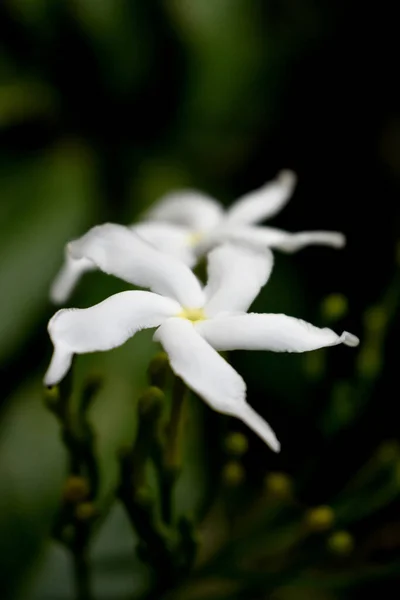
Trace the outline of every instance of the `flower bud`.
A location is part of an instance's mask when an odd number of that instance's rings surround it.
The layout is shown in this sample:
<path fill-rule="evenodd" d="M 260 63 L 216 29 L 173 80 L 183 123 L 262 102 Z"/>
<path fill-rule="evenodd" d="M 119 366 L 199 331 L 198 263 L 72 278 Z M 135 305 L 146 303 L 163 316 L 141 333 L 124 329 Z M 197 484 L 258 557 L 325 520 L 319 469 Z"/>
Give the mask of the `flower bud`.
<path fill-rule="evenodd" d="M 80 521 L 87 521 L 93 519 L 97 514 L 97 510 L 94 504 L 90 502 L 83 502 L 78 504 L 75 510 L 75 517 Z"/>
<path fill-rule="evenodd" d="M 348 310 L 348 299 L 342 294 L 338 293 L 336 294 L 331 294 L 324 298 L 321 305 L 321 311 L 324 318 L 331 321 L 335 321 L 341 319 L 347 314 Z"/>
<path fill-rule="evenodd" d="M 64 500 L 68 502 L 75 503 L 81 502 L 86 499 L 89 495 L 90 491 L 89 483 L 84 477 L 72 475 L 67 480 L 64 485 L 63 496 Z"/>
<path fill-rule="evenodd" d="M 387 323 L 387 316 L 386 312 L 383 307 L 379 306 L 373 306 L 366 311 L 364 316 L 365 324 L 369 331 L 373 333 L 379 333 L 383 329 L 384 329 Z"/>
<path fill-rule="evenodd" d="M 224 446 L 227 453 L 232 456 L 239 457 L 243 455 L 247 452 L 248 448 L 248 441 L 246 436 L 239 432 L 232 432 L 226 437 Z"/>
<path fill-rule="evenodd" d="M 334 532 L 330 535 L 327 541 L 327 547 L 332 553 L 340 556 L 344 556 L 348 555 L 353 551 L 354 547 L 354 539 L 352 535 L 348 532 L 344 530 Z"/>
<path fill-rule="evenodd" d="M 372 378 L 378 376 L 382 369 L 383 362 L 380 348 L 373 345 L 365 345 L 360 352 L 357 358 L 357 368 L 360 375 L 368 378 Z"/>
<path fill-rule="evenodd" d="M 164 352 L 160 352 L 152 359 L 149 365 L 147 372 L 149 380 L 151 385 L 160 388 L 165 388 L 167 376 L 170 370 L 169 360 L 168 355 Z"/>
<path fill-rule="evenodd" d="M 305 515 L 305 523 L 307 527 L 310 531 L 317 532 L 325 531 L 331 528 L 334 522 L 334 513 L 331 507 L 322 505 L 318 507 L 312 508 L 307 511 Z"/>
<path fill-rule="evenodd" d="M 265 487 L 268 494 L 269 495 L 275 498 L 284 500 L 285 499 L 291 499 L 293 495 L 293 482 L 290 476 L 282 472 L 270 472 L 265 478 Z"/>
<path fill-rule="evenodd" d="M 140 418 L 153 419 L 158 417 L 161 411 L 163 405 L 165 401 L 165 397 L 163 391 L 157 387 L 153 386 L 146 389 L 144 393 L 141 396 L 138 401 L 138 411 Z"/>
<path fill-rule="evenodd" d="M 238 461 L 232 460 L 224 465 L 222 472 L 222 479 L 225 485 L 231 487 L 235 487 L 242 483 L 245 479 L 245 471 L 242 465 Z"/>

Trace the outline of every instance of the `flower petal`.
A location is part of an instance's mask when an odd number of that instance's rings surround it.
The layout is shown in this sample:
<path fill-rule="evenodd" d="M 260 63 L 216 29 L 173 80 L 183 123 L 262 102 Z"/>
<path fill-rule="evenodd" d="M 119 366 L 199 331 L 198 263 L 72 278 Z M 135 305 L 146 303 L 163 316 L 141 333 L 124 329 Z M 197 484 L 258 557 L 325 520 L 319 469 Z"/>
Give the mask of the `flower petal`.
<path fill-rule="evenodd" d="M 194 244 L 191 242 L 192 230 L 186 227 L 167 223 L 162 223 L 147 221 L 142 223 L 136 224 L 129 229 L 137 234 L 158 249 L 180 260 L 190 267 L 193 267 L 197 261 L 196 254 L 194 250 Z"/>
<path fill-rule="evenodd" d="M 221 240 L 233 241 L 257 245 L 274 249 L 278 249 L 288 253 L 297 251 L 309 245 L 324 245 L 336 248 L 341 248 L 345 246 L 346 238 L 342 233 L 333 231 L 317 231 L 290 233 L 280 229 L 260 226 L 235 226 L 219 228 L 207 236 L 207 240 L 208 247 L 212 247 Z"/>
<path fill-rule="evenodd" d="M 160 342 L 168 354 L 172 370 L 178 376 L 216 411 L 239 418 L 255 431 L 274 451 L 279 451 L 279 443 L 269 425 L 246 403 L 246 387 L 242 378 L 195 330 L 191 322 L 178 318 L 172 318 L 167 320 L 159 327 L 154 336 L 155 340 Z"/>
<path fill-rule="evenodd" d="M 258 294 L 262 286 L 268 281 L 273 265 L 273 254 L 267 249 L 261 249 L 243 245 L 234 246 L 228 243 L 214 249 L 208 256 L 208 281 L 205 291 L 206 298 L 205 311 L 208 316 L 214 316 L 221 312 L 246 311 Z"/>
<path fill-rule="evenodd" d="M 357 337 L 347 332 L 343 332 L 341 337 L 329 328 L 319 328 L 302 320 L 282 314 L 258 314 L 252 313 L 244 315 L 226 315 L 217 318 L 196 323 L 196 330 L 218 351 L 238 349 L 257 350 L 269 350 L 277 352 L 304 352 L 328 346 L 332 346 L 342 343 L 349 346 L 356 346 L 360 343 Z"/>
<path fill-rule="evenodd" d="M 210 229 L 216 226 L 222 219 L 224 212 L 222 207 L 217 201 L 203 193 L 193 190 L 182 190 L 167 194 L 160 199 L 146 214 L 146 219 L 173 223 L 189 227 L 196 232 Z"/>
<path fill-rule="evenodd" d="M 241 197 L 228 211 L 226 218 L 226 223 L 249 224 L 260 222 L 275 215 L 283 208 L 290 198 L 293 192 L 296 182 L 296 175 L 287 169 L 279 173 L 275 179 L 267 183 L 263 186 Z"/>
<path fill-rule="evenodd" d="M 105 272 L 116 276 L 137 286 L 149 288 L 154 292 L 177 299 L 183 306 L 194 307 L 202 306 L 204 301 L 204 295 L 200 284 L 196 277 L 187 266 L 175 258 L 160 251 L 124 226 L 109 223 L 92 228 L 82 237 L 69 244 L 69 250 L 71 255 L 76 258 L 87 258 Z"/>
<path fill-rule="evenodd" d="M 100 303 L 86 309 L 61 309 L 53 316 L 48 325 L 49 334 L 54 346 L 54 354 L 44 380 L 46 385 L 53 385 L 57 383 L 64 377 L 70 366 L 73 354 L 79 354 L 98 351 L 104 351 L 120 346 L 139 330 L 158 326 L 167 318 L 180 312 L 181 308 L 177 302 L 150 292 L 138 291 L 126 291 L 112 296 Z"/>
<path fill-rule="evenodd" d="M 70 256 L 68 250 L 65 254 L 65 261 L 53 282 L 50 289 L 50 297 L 52 302 L 56 304 L 61 304 L 67 301 L 79 280 L 83 274 L 94 269 L 95 265 L 92 262 L 85 258 L 75 259 Z"/>

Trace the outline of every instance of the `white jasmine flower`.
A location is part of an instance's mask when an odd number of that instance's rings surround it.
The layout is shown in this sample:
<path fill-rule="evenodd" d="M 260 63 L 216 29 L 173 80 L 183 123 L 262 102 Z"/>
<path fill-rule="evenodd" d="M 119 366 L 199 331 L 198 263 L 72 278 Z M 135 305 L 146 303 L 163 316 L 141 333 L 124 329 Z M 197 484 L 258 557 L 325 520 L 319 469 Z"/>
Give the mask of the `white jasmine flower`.
<path fill-rule="evenodd" d="M 291 233 L 279 229 L 256 225 L 262 221 L 272 217 L 282 209 L 291 197 L 296 181 L 295 175 L 290 171 L 282 171 L 274 180 L 238 199 L 229 209 L 225 210 L 220 203 L 208 196 L 196 191 L 188 190 L 167 194 L 148 211 L 143 222 L 131 226 L 130 228 L 159 249 L 178 258 L 192 268 L 198 259 L 212 248 L 227 241 L 250 243 L 260 246 L 289 252 L 293 252 L 311 244 L 319 244 L 340 248 L 345 245 L 345 237 L 340 232 L 318 231 Z M 66 302 L 81 274 L 95 267 L 86 261 L 73 259 L 67 249 L 65 262 L 51 289 L 51 298 L 56 303 Z"/>
<path fill-rule="evenodd" d="M 247 314 L 250 305 L 270 276 L 274 258 L 270 251 L 241 246 L 223 245 L 213 250 L 208 256 L 208 283 L 204 288 L 188 267 L 170 255 L 161 252 L 124 227 L 110 224 L 96 227 L 70 245 L 71 255 L 76 259 L 89 261 L 105 272 L 118 276 L 133 284 L 150 288 L 152 292 L 140 291 L 126 291 L 112 296 L 100 303 L 87 309 L 63 309 L 58 311 L 49 322 L 48 330 L 54 346 L 54 353 L 44 383 L 50 386 L 58 383 L 68 371 L 74 354 L 108 350 L 121 345 L 140 329 L 157 327 L 154 339 L 162 344 L 169 357 L 172 371 L 216 411 L 239 418 L 258 434 L 274 451 L 279 451 L 279 443 L 269 424 L 246 403 L 246 387 L 242 378 L 217 351 L 238 349 L 301 352 L 342 343 L 353 347 L 359 343 L 356 337 L 346 332 L 339 336 L 328 328 L 321 329 L 301 320 L 281 314 Z"/>

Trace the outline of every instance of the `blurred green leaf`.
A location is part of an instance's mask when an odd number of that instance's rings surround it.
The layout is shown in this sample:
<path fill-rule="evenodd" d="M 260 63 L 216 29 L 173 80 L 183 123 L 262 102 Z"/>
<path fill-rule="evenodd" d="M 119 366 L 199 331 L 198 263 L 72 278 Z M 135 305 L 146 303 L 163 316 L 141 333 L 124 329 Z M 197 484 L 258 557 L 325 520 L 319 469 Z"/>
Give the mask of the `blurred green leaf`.
<path fill-rule="evenodd" d="M 27 121 L 32 118 L 54 114 L 57 106 L 56 96 L 53 90 L 48 86 L 38 81 L 26 79 L 13 80 L 0 83 L 0 128 L 21 123 Z"/>
<path fill-rule="evenodd" d="M 139 80 L 145 76 L 151 66 L 153 39 L 146 18 L 146 5 L 140 2 L 126 2 L 126 0 L 73 0 L 68 3 L 68 8 L 77 23 L 84 33 L 86 38 L 92 44 L 104 76 L 113 91 L 127 91 L 137 84 Z"/>
<path fill-rule="evenodd" d="M 25 161 L 8 162 L 0 167 L 0 192 L 5 208 L 0 211 L 2 235 L 0 242 L 0 279 L 2 283 L 2 293 L 0 299 L 0 313 L 2 317 L 0 328 L 0 361 L 12 353 L 32 332 L 32 327 L 47 305 L 48 291 L 51 280 L 62 261 L 64 244 L 87 228 L 94 216 L 94 207 L 99 198 L 91 159 L 85 148 L 77 144 L 65 144 L 44 155 Z"/>

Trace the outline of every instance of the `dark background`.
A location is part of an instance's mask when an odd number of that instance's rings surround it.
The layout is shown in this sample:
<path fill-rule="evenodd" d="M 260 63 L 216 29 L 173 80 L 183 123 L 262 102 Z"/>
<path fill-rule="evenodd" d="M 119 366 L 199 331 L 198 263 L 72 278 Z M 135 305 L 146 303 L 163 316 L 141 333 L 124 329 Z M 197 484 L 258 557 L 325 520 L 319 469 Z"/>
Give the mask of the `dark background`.
<path fill-rule="evenodd" d="M 105 220 L 130 223 L 165 191 L 190 186 L 206 191 L 226 204 L 275 176 L 281 168 L 293 168 L 300 180 L 292 201 L 271 224 L 292 231 L 327 229 L 343 231 L 348 239 L 346 249 L 308 248 L 293 256 L 278 254 L 272 279 L 255 303 L 255 310 L 287 313 L 339 331 L 348 330 L 362 339 L 358 350 L 341 347 L 302 356 L 236 352 L 231 359 L 248 384 L 250 402 L 273 424 L 284 450 L 276 457 L 249 433 L 250 450 L 244 460 L 248 485 L 256 489 L 267 470 L 282 471 L 294 478 L 298 500 L 305 506 L 332 504 L 362 467 L 371 473 L 371 481 L 348 495 L 355 509 L 341 525 L 351 532 L 361 553 L 347 566 L 350 578 L 361 568 L 389 567 L 398 561 L 400 476 L 389 482 L 378 472 L 385 449 L 399 467 L 397 398 L 400 283 L 399 209 L 400 153 L 397 32 L 394 4 L 384 1 L 370 7 L 358 2 L 299 0 L 181 0 L 169 1 L 109 0 L 2 0 L 0 6 L 0 480 L 0 548 L 8 599 L 20 593 L 22 598 L 68 598 L 63 565 L 49 568 L 53 577 L 45 576 L 47 539 L 64 476 L 64 457 L 56 425 L 42 406 L 40 381 L 52 351 L 45 326 L 54 309 L 48 299 L 48 288 L 61 263 L 64 243 Z M 108 383 L 94 413 L 104 467 L 104 498 L 115 483 L 115 450 L 135 429 L 131 399 L 143 384 L 145 368 L 154 351 L 150 337 L 142 334 L 111 355 L 82 357 L 78 364 L 78 381 L 91 369 L 101 370 Z M 389 571 L 376 581 L 354 581 L 337 589 L 334 584 L 316 592 L 285 591 L 286 578 L 273 588 L 277 598 L 357 598 L 367 589 L 383 595 L 397 582 Z M 85 277 L 70 304 L 85 307 L 127 286 L 95 272 Z M 197 462 L 221 464 L 220 432 L 204 432 Z M 345 295 L 349 309 L 336 317 L 325 302 L 331 294 Z M 189 491 L 194 480 L 182 485 L 182 506 L 196 504 Z M 130 590 L 124 574 L 112 597 L 125 598 Z M 323 569 L 311 556 L 307 568 Z M 119 581 L 119 572 L 110 574 L 109 581 Z M 219 419 L 206 411 L 207 420 Z M 227 427 L 242 430 L 236 422 Z"/>

